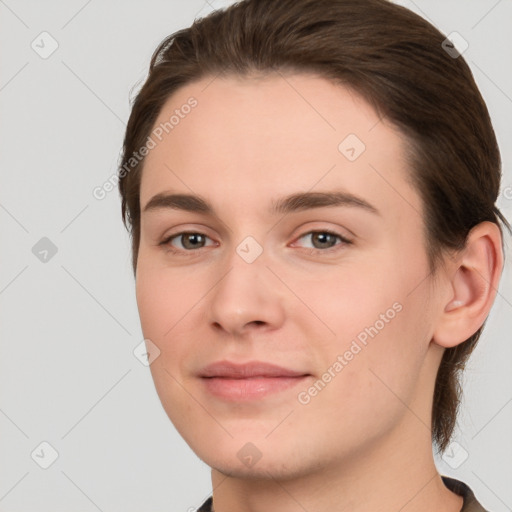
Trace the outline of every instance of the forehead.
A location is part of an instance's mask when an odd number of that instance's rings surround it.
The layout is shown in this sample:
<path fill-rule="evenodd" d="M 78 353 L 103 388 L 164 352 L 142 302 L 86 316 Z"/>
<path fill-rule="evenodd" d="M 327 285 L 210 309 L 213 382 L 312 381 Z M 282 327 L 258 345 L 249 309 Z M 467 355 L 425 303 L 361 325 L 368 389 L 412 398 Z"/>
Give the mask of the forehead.
<path fill-rule="evenodd" d="M 312 75 L 284 75 L 276 74 L 250 78 L 230 77 L 207 77 L 180 89 L 167 100 L 154 126 L 153 133 L 160 128 L 161 141 L 153 135 L 156 145 L 146 157 L 141 186 L 141 205 L 153 195 L 166 190 L 194 193 L 211 197 L 219 202 L 239 203 L 247 206 L 261 201 L 262 197 L 272 198 L 292 192 L 318 189 L 343 188 L 355 194 L 364 195 L 388 209 L 405 202 L 419 211 L 419 198 L 409 184 L 404 138 L 392 125 L 381 119 L 371 106 L 353 91 Z"/>

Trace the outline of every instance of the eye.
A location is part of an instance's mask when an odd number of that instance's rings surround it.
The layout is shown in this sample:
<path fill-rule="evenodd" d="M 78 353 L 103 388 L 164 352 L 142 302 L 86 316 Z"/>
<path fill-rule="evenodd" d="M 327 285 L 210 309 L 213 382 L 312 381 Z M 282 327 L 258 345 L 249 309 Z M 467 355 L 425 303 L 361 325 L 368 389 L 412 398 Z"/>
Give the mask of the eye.
<path fill-rule="evenodd" d="M 307 249 L 320 250 L 328 250 L 336 247 L 338 245 L 349 244 L 353 243 L 351 241 L 339 234 L 329 231 L 324 230 L 320 231 L 312 231 L 301 236 L 297 241 L 304 240 L 310 240 L 310 246 L 303 246 Z M 337 243 L 338 239 L 341 243 Z"/>
<path fill-rule="evenodd" d="M 196 249 L 200 249 L 207 246 L 206 242 L 211 239 L 202 233 L 196 232 L 181 232 L 183 233 L 174 234 L 162 241 L 160 245 L 168 246 L 172 250 L 190 251 Z"/>

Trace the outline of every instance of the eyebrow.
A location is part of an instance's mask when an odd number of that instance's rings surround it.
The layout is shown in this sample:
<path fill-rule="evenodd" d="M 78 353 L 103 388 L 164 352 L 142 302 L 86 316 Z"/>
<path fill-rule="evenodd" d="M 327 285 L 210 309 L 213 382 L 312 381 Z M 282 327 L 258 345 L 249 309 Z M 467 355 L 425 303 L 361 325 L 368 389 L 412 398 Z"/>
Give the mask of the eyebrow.
<path fill-rule="evenodd" d="M 311 209 L 325 207 L 339 207 L 339 206 L 360 208 L 376 215 L 380 215 L 379 210 L 374 206 L 365 200 L 353 194 L 343 191 L 330 191 L 328 192 L 313 192 L 295 193 L 272 202 L 270 210 L 271 214 L 284 214 Z M 213 207 L 203 198 L 199 196 L 190 194 L 160 193 L 152 197 L 144 207 L 143 212 L 165 209 L 174 209 L 200 213 L 207 215 L 217 216 Z"/>

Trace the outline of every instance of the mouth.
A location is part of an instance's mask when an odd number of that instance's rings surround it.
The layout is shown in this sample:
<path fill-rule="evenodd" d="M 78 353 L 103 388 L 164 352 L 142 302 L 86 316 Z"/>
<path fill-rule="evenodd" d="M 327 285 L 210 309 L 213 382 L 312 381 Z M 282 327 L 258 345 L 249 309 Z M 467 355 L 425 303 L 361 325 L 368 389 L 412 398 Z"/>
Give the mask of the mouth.
<path fill-rule="evenodd" d="M 261 399 L 269 395 L 288 390 L 304 382 L 311 375 L 307 373 L 290 369 L 259 361 L 255 361 L 244 364 L 237 364 L 226 361 L 220 361 L 204 368 L 199 375 L 207 391 L 212 395 L 227 401 L 245 401 Z"/>

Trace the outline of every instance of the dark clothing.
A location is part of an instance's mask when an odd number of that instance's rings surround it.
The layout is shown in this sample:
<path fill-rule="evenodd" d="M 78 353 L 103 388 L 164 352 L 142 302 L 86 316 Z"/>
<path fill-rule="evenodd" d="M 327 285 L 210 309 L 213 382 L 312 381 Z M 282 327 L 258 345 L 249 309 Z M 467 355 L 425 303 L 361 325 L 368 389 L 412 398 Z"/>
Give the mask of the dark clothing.
<path fill-rule="evenodd" d="M 476 499 L 472 491 L 465 483 L 449 477 L 443 476 L 441 477 L 446 487 L 455 493 L 463 497 L 464 501 L 463 506 L 460 512 L 487 512 Z M 209 497 L 198 510 L 197 512 L 212 512 L 212 497 Z"/>
<path fill-rule="evenodd" d="M 476 499 L 471 489 L 464 483 L 455 479 L 444 476 L 442 476 L 443 481 L 446 487 L 455 493 L 463 497 L 464 499 L 463 508 L 462 506 L 461 512 L 488 512 L 483 507 Z"/>

